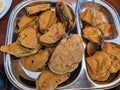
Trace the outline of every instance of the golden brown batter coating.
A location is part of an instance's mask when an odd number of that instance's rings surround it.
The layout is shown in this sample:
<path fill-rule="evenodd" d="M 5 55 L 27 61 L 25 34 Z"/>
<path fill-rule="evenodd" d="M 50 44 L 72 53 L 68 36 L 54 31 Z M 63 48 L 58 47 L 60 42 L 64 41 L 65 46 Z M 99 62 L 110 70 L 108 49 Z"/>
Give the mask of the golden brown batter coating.
<path fill-rule="evenodd" d="M 84 50 L 83 41 L 81 37 L 82 36 L 76 35 L 78 34 L 74 34 L 70 36 L 71 37 L 65 38 L 63 39 L 55 49 L 54 53 L 52 55 L 48 65 L 49 65 L 50 70 L 58 74 L 63 74 L 65 73 L 74 71 L 78 66 L 79 63 L 81 62 Z"/>
<path fill-rule="evenodd" d="M 47 10 L 51 9 L 51 7 L 49 3 L 47 4 L 48 3 L 44 4 L 38 4 L 26 7 L 26 10 L 29 15 L 33 15 Z"/>
<path fill-rule="evenodd" d="M 92 25 L 92 26 L 96 26 L 96 24 L 94 20 L 94 12 L 93 8 L 88 8 L 90 9 L 86 9 L 83 13 L 80 14 L 80 18 L 84 21 Z M 102 23 L 103 21 L 103 13 L 99 11 L 96 11 L 96 20 L 98 24 Z"/>
<path fill-rule="evenodd" d="M 38 71 L 45 67 L 46 64 L 49 59 L 49 52 L 46 50 L 40 50 L 39 52 L 33 55 L 21 58 L 20 60 L 22 65 L 25 69 L 27 69 L 31 71 Z"/>
<path fill-rule="evenodd" d="M 93 80 L 100 81 L 106 81 L 108 78 L 110 74 L 109 69 L 111 65 L 111 58 L 103 51 L 97 51 L 94 55 L 86 58 L 89 70 L 88 68 L 88 71 L 90 76 Z"/>
<path fill-rule="evenodd" d="M 15 42 L 9 45 L 2 46 L 0 47 L 0 51 L 8 53 L 13 55 L 17 57 L 22 57 L 31 55 L 37 52 L 38 50 L 39 49 L 35 49 L 31 50 L 23 47 L 18 43 L 20 42 Z"/>
<path fill-rule="evenodd" d="M 18 40 L 22 46 L 26 47 L 27 48 L 35 49 L 40 47 L 39 42 L 38 44 L 37 32 L 34 28 L 28 27 L 26 28 L 19 33 Z"/>
<path fill-rule="evenodd" d="M 53 44 L 60 40 L 62 37 L 66 35 L 65 28 L 63 24 L 59 22 L 55 24 L 49 28 L 49 31 L 44 34 L 40 36 L 40 42 L 47 44 Z"/>
<path fill-rule="evenodd" d="M 49 10 L 44 12 L 40 15 L 39 22 L 40 32 L 42 33 L 46 33 L 48 30 L 48 28 L 55 24 L 57 21 L 57 19 L 55 11 L 54 11 Z"/>
<path fill-rule="evenodd" d="M 41 74 L 36 82 L 37 86 L 37 90 L 54 90 L 57 86 L 65 81 L 69 78 L 70 74 L 69 73 L 63 74 L 56 74 L 52 72 L 49 70 L 43 70 Z"/>

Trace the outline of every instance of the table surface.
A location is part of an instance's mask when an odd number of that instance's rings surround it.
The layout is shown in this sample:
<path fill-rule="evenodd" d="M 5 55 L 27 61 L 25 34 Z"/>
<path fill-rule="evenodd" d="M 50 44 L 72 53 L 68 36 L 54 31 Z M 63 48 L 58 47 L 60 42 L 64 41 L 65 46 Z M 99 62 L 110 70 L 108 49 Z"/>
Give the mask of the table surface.
<path fill-rule="evenodd" d="M 12 10 L 16 5 L 22 1 L 24 0 L 13 0 L 12 5 L 9 10 L 6 14 L 1 20 L 0 18 L 0 46 L 3 45 L 4 45 L 5 41 L 6 33 L 7 25 L 9 16 Z M 105 1 L 109 2 L 118 12 L 120 16 L 120 7 L 119 3 L 120 5 L 120 0 L 107 0 Z M 1 68 L 4 74 L 3 58 L 3 54 L 4 53 L 0 52 L 0 70 Z M 15 90 L 17 89 L 13 87 L 15 86 L 13 86 L 9 83 L 7 84 L 9 85 L 8 88 L 9 86 L 8 90 L 12 90 L 10 89 Z M 67 1 L 68 1 L 69 0 L 67 0 Z"/>

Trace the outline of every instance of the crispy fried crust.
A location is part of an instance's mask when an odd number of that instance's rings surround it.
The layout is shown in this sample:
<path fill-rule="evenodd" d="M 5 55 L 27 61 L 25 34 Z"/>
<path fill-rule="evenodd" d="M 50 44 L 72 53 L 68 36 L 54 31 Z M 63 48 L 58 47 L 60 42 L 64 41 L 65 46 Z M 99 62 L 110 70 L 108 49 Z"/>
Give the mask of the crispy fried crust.
<path fill-rule="evenodd" d="M 68 28 L 72 28 L 74 25 L 74 20 L 75 18 L 72 11 L 70 9 L 66 4 L 66 3 L 60 0 L 58 3 L 57 1 L 56 8 L 57 17 L 58 15 L 62 23 L 64 23 L 65 27 Z"/>
<path fill-rule="evenodd" d="M 33 55 L 21 58 L 20 60 L 22 65 L 23 65 L 23 67 L 31 71 L 37 71 L 42 69 L 45 65 L 49 58 L 49 54 L 47 50 L 40 50 L 39 52 Z"/>
<path fill-rule="evenodd" d="M 83 42 L 82 38 L 78 35 L 76 34 L 74 34 L 68 38 L 64 38 L 56 48 L 53 54 L 52 55 L 48 65 L 49 65 L 50 70 L 58 74 L 63 74 L 65 73 L 74 71 L 78 66 L 78 65 L 80 62 L 82 58 L 83 53 L 84 51 Z"/>
<path fill-rule="evenodd" d="M 109 69 L 111 65 L 111 60 L 109 56 L 103 51 L 97 51 L 94 55 L 86 58 L 88 67 L 88 71 L 90 76 L 93 80 L 100 81 L 106 81 L 108 78 L 110 74 Z"/>
<path fill-rule="evenodd" d="M 80 14 L 80 18 L 84 21 L 92 25 L 92 26 L 96 26 L 96 24 L 94 20 L 94 12 L 93 8 L 88 8 L 90 9 L 86 9 L 83 13 Z M 98 24 L 102 23 L 103 21 L 103 13 L 99 11 L 96 11 L 96 20 Z"/>
<path fill-rule="evenodd" d="M 37 86 L 37 90 L 54 90 L 57 86 L 65 81 L 69 78 L 70 74 L 69 73 L 63 74 L 59 75 L 61 74 L 56 74 L 52 72 L 49 70 L 43 70 L 43 71 L 39 77 L 36 83 Z"/>
<path fill-rule="evenodd" d="M 58 41 L 64 36 L 66 35 L 65 29 L 62 23 L 59 22 L 55 24 L 49 28 L 49 31 L 44 34 L 40 36 L 40 42 L 48 44 L 54 44 Z"/>
<path fill-rule="evenodd" d="M 102 32 L 103 30 L 104 35 L 108 35 L 109 33 L 110 28 L 110 24 L 106 23 L 108 22 L 104 22 L 100 24 L 99 23 L 99 28 L 101 28 Z"/>
<path fill-rule="evenodd" d="M 115 73 L 119 71 L 120 69 L 120 59 L 119 59 L 115 56 L 109 54 L 109 57 L 112 59 L 111 64 L 112 62 L 110 69 L 109 68 L 110 73 Z"/>
<path fill-rule="evenodd" d="M 38 16 L 30 16 L 32 17 L 28 16 L 24 16 L 26 17 L 19 18 L 18 21 L 18 29 L 14 32 L 19 33 L 23 30 L 28 27 L 31 27 L 37 30 L 38 28 Z"/>
<path fill-rule="evenodd" d="M 34 49 L 39 48 L 39 45 L 37 36 L 37 32 L 34 28 L 28 27 L 26 28 L 22 31 L 20 33 L 18 37 L 18 40 L 22 46 L 25 46 L 23 47 Z"/>
<path fill-rule="evenodd" d="M 29 15 L 33 15 L 39 13 L 43 11 L 49 10 L 51 8 L 50 4 L 37 4 L 35 5 L 34 5 L 26 7 L 26 10 Z"/>
<path fill-rule="evenodd" d="M 99 46 L 101 43 L 101 32 L 96 28 L 98 27 L 94 27 L 88 26 L 84 28 L 83 31 L 83 37 L 87 39 L 92 42 L 97 43 Z"/>
<path fill-rule="evenodd" d="M 44 12 L 40 15 L 39 22 L 40 32 L 43 33 L 47 32 L 48 30 L 47 29 L 57 22 L 57 18 L 55 12 L 56 11 L 54 11 L 49 10 Z"/>
<path fill-rule="evenodd" d="M 13 55 L 17 57 L 22 57 L 31 55 L 37 52 L 39 50 L 37 49 L 30 50 L 21 46 L 18 42 L 15 42 L 9 45 L 2 46 L 0 47 L 0 51 L 8 53 Z"/>
<path fill-rule="evenodd" d="M 18 25 L 19 29 L 25 27 L 23 26 L 27 25 L 34 20 L 35 20 L 36 17 L 32 16 L 34 17 L 30 17 L 26 16 L 21 18 L 20 17 Z"/>
<path fill-rule="evenodd" d="M 107 53 L 117 57 L 119 60 L 120 58 L 120 47 L 119 47 L 116 45 L 108 42 L 104 42 L 104 45 L 103 50 Z"/>

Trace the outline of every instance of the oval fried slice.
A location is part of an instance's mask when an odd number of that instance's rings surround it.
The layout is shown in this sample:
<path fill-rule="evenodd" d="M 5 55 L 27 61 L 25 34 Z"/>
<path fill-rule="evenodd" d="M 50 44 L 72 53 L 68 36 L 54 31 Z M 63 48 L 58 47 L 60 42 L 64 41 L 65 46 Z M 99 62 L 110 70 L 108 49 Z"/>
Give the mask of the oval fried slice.
<path fill-rule="evenodd" d="M 51 71 L 46 69 L 47 70 L 43 70 L 41 74 L 37 80 L 36 82 L 37 88 L 37 90 L 54 90 L 57 86 L 65 81 L 69 78 L 70 74 L 69 73 L 63 74 L 59 75 L 61 74 L 56 74 Z"/>
<path fill-rule="evenodd" d="M 21 58 L 20 60 L 22 65 L 23 65 L 23 67 L 31 71 L 36 71 L 40 70 L 45 67 L 45 65 L 47 62 L 49 58 L 49 54 L 48 50 L 40 50 L 39 52 L 33 55 Z"/>
<path fill-rule="evenodd" d="M 66 35 L 65 29 L 62 23 L 59 22 L 55 24 L 49 28 L 49 31 L 44 34 L 40 36 L 40 42 L 44 43 L 49 44 L 54 44 L 62 38 L 62 37 Z M 46 44 L 44 44 L 44 45 L 45 45 Z"/>
<path fill-rule="evenodd" d="M 63 74 L 65 73 L 74 71 L 78 66 L 79 63 L 81 62 L 84 50 L 83 41 L 81 37 L 82 36 L 76 35 L 78 34 L 74 34 L 70 36 L 71 37 L 65 38 L 58 44 L 58 45 L 55 49 L 55 50 L 52 55 L 48 65 L 49 65 L 50 70 L 54 72 L 55 73 L 59 74 Z"/>
<path fill-rule="evenodd" d="M 17 57 L 22 57 L 31 55 L 37 52 L 38 50 L 39 49 L 35 49 L 31 50 L 23 47 L 17 42 L 15 42 L 9 45 L 2 46 L 0 47 L 0 51 L 8 53 L 13 55 Z"/>
<path fill-rule="evenodd" d="M 19 41 L 21 45 L 27 48 L 32 49 L 39 48 L 40 47 L 38 42 L 37 33 L 37 32 L 34 28 L 28 27 L 26 28 L 22 31 L 20 33 L 18 37 L 18 41 Z"/>

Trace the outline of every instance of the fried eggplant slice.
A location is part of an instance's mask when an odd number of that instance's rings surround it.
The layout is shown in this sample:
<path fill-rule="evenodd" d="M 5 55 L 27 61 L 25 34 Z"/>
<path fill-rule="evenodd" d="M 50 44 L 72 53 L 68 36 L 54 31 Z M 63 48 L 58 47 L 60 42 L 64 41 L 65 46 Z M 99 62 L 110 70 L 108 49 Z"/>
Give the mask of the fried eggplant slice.
<path fill-rule="evenodd" d="M 56 8 L 56 13 L 57 15 L 60 19 L 63 24 L 64 22 L 65 27 L 69 29 L 73 27 L 74 27 L 75 16 L 73 12 L 70 8 L 70 7 L 67 6 L 65 2 L 61 1 L 59 1 L 58 3 L 57 1 Z"/>
<path fill-rule="evenodd" d="M 33 71 L 39 71 L 43 69 L 46 65 L 47 62 L 49 58 L 49 54 L 48 50 L 40 50 L 39 52 L 33 55 L 21 58 L 20 57 L 20 61 L 23 67 L 28 70 Z"/>
<path fill-rule="evenodd" d="M 111 58 L 107 55 L 108 54 L 103 51 L 97 51 L 94 55 L 86 58 L 87 64 L 89 69 L 88 70 L 90 76 L 92 80 L 101 81 L 106 81 L 108 78 L 110 74 L 110 72 L 108 72 L 111 65 Z M 105 76 L 107 78 L 102 78 Z"/>
<path fill-rule="evenodd" d="M 94 54 L 98 49 L 98 45 L 97 44 L 92 42 L 88 42 L 87 47 L 87 54 L 90 56 Z"/>
<path fill-rule="evenodd" d="M 28 27 L 31 27 L 37 30 L 38 28 L 38 17 L 36 16 L 28 17 L 30 16 L 26 16 L 24 17 L 23 17 L 19 19 L 18 20 L 18 27 L 15 32 L 18 33 L 19 33 L 23 30 Z"/>
<path fill-rule="evenodd" d="M 51 9 L 51 5 L 48 3 L 44 4 L 46 3 L 42 4 L 38 4 L 26 7 L 26 12 L 27 10 L 28 15 L 34 15 L 47 10 Z"/>
<path fill-rule="evenodd" d="M 120 46 L 118 46 L 114 44 L 108 42 L 104 42 L 103 50 L 107 53 L 117 57 L 119 60 L 120 58 Z"/>
<path fill-rule="evenodd" d="M 54 90 L 57 86 L 65 81 L 69 78 L 70 74 L 71 73 L 61 74 L 56 74 L 49 70 L 45 69 L 46 70 L 43 70 L 41 74 L 37 80 L 36 82 L 37 90 Z"/>
<path fill-rule="evenodd" d="M 34 16 L 32 17 L 26 16 L 21 18 L 20 17 L 18 25 L 19 29 L 25 27 L 23 26 L 27 25 L 34 20 L 35 20 L 36 17 Z"/>
<path fill-rule="evenodd" d="M 59 22 L 55 24 L 49 28 L 49 31 L 44 34 L 40 36 L 40 41 L 42 45 L 44 43 L 45 46 L 55 44 L 57 42 L 63 37 L 66 35 L 65 28 L 63 24 Z M 46 44 L 47 45 L 45 45 L 45 44 Z"/>
<path fill-rule="evenodd" d="M 35 16 L 30 17 L 26 16 L 21 18 L 18 20 L 18 30 L 17 28 L 16 33 L 20 33 L 21 31 L 28 27 L 31 27 L 37 30 L 38 30 L 38 18 L 39 17 Z"/>
<path fill-rule="evenodd" d="M 91 26 L 96 26 L 96 24 L 94 20 L 94 12 L 93 8 L 88 8 L 90 9 L 87 9 L 83 12 L 80 14 L 80 18 L 87 23 L 93 25 Z M 103 18 L 104 16 L 102 12 L 98 11 L 96 11 L 96 21 L 98 24 L 103 23 Z"/>
<path fill-rule="evenodd" d="M 28 27 L 26 28 L 19 33 L 18 40 L 22 46 L 27 47 L 25 48 L 33 49 L 40 48 L 40 44 L 38 43 L 37 32 L 34 28 Z"/>
<path fill-rule="evenodd" d="M 15 42 L 9 45 L 2 46 L 0 47 L 0 51 L 8 53 L 13 55 L 17 57 L 21 57 L 28 56 L 34 54 L 39 50 L 37 49 L 35 49 L 31 50 L 23 47 L 17 42 Z"/>
<path fill-rule="evenodd" d="M 57 18 L 55 12 L 55 11 L 48 10 L 48 11 L 43 12 L 40 16 L 39 21 L 39 25 L 40 29 L 39 29 L 41 33 L 44 33 L 48 31 L 47 29 L 57 22 Z"/>
<path fill-rule="evenodd" d="M 97 43 L 99 46 L 101 43 L 101 33 L 98 29 L 97 27 L 93 27 L 89 26 L 91 27 L 85 27 L 83 30 L 83 37 L 87 39 L 92 42 Z"/>
<path fill-rule="evenodd" d="M 81 37 L 82 36 L 76 35 L 78 34 L 74 34 L 70 36 L 70 37 L 62 39 L 60 43 L 59 43 L 55 49 L 55 50 L 52 55 L 48 64 L 49 67 L 51 71 L 57 74 L 65 74 L 65 73 L 74 71 L 78 66 L 79 63 L 81 62 L 84 50 L 83 41 Z"/>

